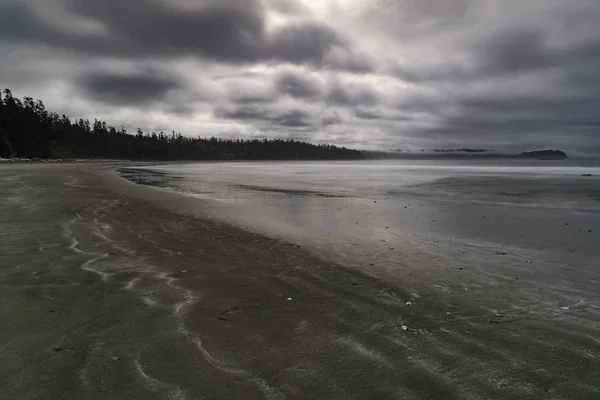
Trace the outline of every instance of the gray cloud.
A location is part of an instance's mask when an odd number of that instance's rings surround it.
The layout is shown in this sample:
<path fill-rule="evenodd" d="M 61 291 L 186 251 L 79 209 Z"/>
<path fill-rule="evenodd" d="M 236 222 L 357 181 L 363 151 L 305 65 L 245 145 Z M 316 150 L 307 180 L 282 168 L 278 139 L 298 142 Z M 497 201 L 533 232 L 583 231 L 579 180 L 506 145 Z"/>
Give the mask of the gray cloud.
<path fill-rule="evenodd" d="M 259 0 L 233 1 L 201 1 L 199 7 L 188 9 L 177 8 L 170 2 L 158 0 L 104 0 L 56 1 L 56 7 L 62 6 L 73 18 L 80 17 L 98 22 L 107 29 L 107 34 L 98 34 L 66 32 L 43 18 L 35 9 L 33 4 L 19 0 L 7 0 L 0 22 L 0 33 L 6 40 L 34 44 L 50 45 L 88 54 L 123 57 L 178 57 L 189 55 L 231 63 L 250 63 L 273 60 L 302 64 L 325 65 L 328 53 L 335 48 L 344 53 L 350 45 L 340 34 L 330 27 L 314 21 L 284 25 L 270 34 L 266 29 L 265 10 Z M 335 67 L 344 68 L 338 62 Z"/>
<path fill-rule="evenodd" d="M 309 16 L 311 13 L 309 9 L 303 4 L 295 0 L 264 0 L 264 4 L 269 8 L 274 11 L 285 15 L 298 16 Z"/>
<path fill-rule="evenodd" d="M 94 99 L 108 103 L 136 105 L 162 100 L 166 94 L 170 91 L 181 87 L 181 82 L 175 78 L 165 74 L 161 74 L 154 71 L 143 71 L 136 73 L 121 74 L 106 72 L 97 72 L 84 75 L 80 80 L 80 87 L 84 90 Z"/>
<path fill-rule="evenodd" d="M 229 119 L 247 121 L 258 123 L 260 126 L 266 123 L 274 125 L 277 127 L 288 128 L 303 128 L 314 127 L 315 121 L 312 113 L 305 110 L 297 109 L 282 109 L 278 107 L 261 106 L 253 105 L 248 105 L 244 106 L 239 106 L 217 107 L 214 111 L 215 117 L 223 119 Z"/>
<path fill-rule="evenodd" d="M 515 73 L 525 70 L 534 69 L 540 69 L 546 67 L 552 67 L 556 62 L 560 62 L 560 59 L 556 53 L 547 48 L 543 32 L 531 29 L 522 29 L 503 32 L 483 44 L 481 51 L 481 56 L 485 63 L 485 68 L 502 73 L 502 72 Z"/>
<path fill-rule="evenodd" d="M 338 81 L 331 82 L 331 84 L 326 97 L 326 101 L 335 105 L 356 106 L 370 106 L 379 103 L 379 95 L 374 89 L 365 84 L 363 85 L 346 85 Z"/>
<path fill-rule="evenodd" d="M 273 137 L 289 137 L 369 148 L 472 146 L 502 149 L 566 146 L 576 150 L 600 149 L 600 73 L 600 5 L 597 0 L 534 0 L 515 4 L 500 0 L 385 0 L 366 2 L 359 0 L 313 2 L 308 0 L 0 0 L 0 77 L 17 94 L 37 96 L 59 111 L 90 118 L 107 116 L 107 122 L 117 124 L 148 124 L 148 129 L 167 127 L 192 135 L 235 135 L 250 131 Z"/>
<path fill-rule="evenodd" d="M 364 110 L 358 109 L 360 110 L 354 110 L 354 114 L 357 118 L 365 120 L 375 120 L 384 119 L 384 118 L 381 113 L 373 110 L 367 110 L 369 109 Z"/>
<path fill-rule="evenodd" d="M 284 127 L 310 127 L 314 125 L 313 118 L 311 114 L 305 111 L 301 110 L 291 110 L 282 113 L 270 118 L 269 121 L 277 125 Z"/>
<path fill-rule="evenodd" d="M 322 116 L 320 120 L 321 126 L 326 127 L 328 126 L 339 125 L 343 124 L 345 122 L 343 118 L 340 116 L 338 112 L 334 111 L 332 111 L 330 115 L 326 115 Z"/>
<path fill-rule="evenodd" d="M 304 23 L 302 24 L 286 25 L 280 29 L 270 38 L 266 47 L 267 54 L 270 58 L 293 62 L 297 63 L 310 62 L 316 65 L 324 64 L 328 52 L 334 48 L 347 48 L 349 45 L 341 36 L 329 27 L 316 23 Z"/>
<path fill-rule="evenodd" d="M 280 93 L 289 95 L 298 98 L 306 98 L 310 99 L 322 95 L 323 90 L 321 83 L 307 76 L 297 72 L 285 71 L 280 74 L 276 79 L 276 87 Z"/>

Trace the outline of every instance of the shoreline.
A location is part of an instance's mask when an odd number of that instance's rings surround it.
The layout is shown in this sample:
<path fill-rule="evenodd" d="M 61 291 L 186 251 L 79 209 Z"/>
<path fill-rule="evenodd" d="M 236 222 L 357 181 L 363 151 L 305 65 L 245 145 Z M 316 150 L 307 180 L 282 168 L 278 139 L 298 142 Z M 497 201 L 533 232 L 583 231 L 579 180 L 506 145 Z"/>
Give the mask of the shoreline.
<path fill-rule="evenodd" d="M 530 314 L 494 316 L 476 304 L 454 303 L 448 298 L 420 293 L 420 298 L 401 286 L 390 284 L 320 258 L 294 245 L 202 217 L 202 202 L 134 184 L 110 172 L 110 166 L 69 164 L 62 166 L 16 165 L 0 170 L 3 191 L 0 204 L 1 248 L 11 249 L 0 256 L 0 287 L 4 295 L 0 318 L 11 323 L 0 334 L 1 351 L 0 382 L 8 398 L 123 398 L 134 399 L 157 398 L 340 398 L 509 398 L 529 396 L 590 398 L 598 394 L 596 346 L 585 334 L 594 335 L 593 324 L 581 327 L 582 335 L 569 332 L 569 315 L 553 317 L 554 330 L 550 331 L 543 320 Z M 544 357 L 549 339 L 553 339 L 552 357 Z M 189 214 L 179 213 L 184 202 Z"/>

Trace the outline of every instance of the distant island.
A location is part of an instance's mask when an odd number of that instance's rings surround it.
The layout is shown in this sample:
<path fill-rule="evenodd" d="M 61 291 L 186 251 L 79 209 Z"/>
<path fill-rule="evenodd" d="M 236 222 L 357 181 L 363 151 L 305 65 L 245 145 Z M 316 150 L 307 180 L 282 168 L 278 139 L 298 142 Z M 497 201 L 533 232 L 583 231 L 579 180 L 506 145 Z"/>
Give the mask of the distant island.
<path fill-rule="evenodd" d="M 521 154 L 522 156 L 530 158 L 530 157 L 542 159 L 564 159 L 568 157 L 565 152 L 558 150 L 539 150 L 535 151 L 523 152 Z"/>
<path fill-rule="evenodd" d="M 434 149 L 433 152 L 440 153 L 483 153 L 492 152 L 491 150 L 483 149 L 478 149 L 462 148 L 460 149 Z"/>

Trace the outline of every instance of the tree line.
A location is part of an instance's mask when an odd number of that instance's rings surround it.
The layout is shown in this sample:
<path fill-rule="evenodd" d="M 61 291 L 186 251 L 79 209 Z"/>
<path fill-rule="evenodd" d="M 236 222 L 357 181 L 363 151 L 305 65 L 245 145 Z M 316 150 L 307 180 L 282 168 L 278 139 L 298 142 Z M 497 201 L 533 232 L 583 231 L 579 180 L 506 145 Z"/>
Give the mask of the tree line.
<path fill-rule="evenodd" d="M 122 127 L 118 129 L 99 120 L 95 119 L 93 123 L 86 119 L 71 120 L 68 116 L 47 111 L 42 101 L 27 97 L 20 100 L 14 97 L 9 89 L 5 89 L 0 95 L 0 158 L 26 158 L 59 159 L 85 158 L 98 159 L 159 160 L 281 160 L 360 159 L 365 157 L 360 151 L 323 144 L 316 145 L 291 139 L 285 140 L 278 139 L 228 140 L 217 138 L 190 138 L 177 133 L 154 132 L 146 133 L 138 128 L 134 135 Z"/>

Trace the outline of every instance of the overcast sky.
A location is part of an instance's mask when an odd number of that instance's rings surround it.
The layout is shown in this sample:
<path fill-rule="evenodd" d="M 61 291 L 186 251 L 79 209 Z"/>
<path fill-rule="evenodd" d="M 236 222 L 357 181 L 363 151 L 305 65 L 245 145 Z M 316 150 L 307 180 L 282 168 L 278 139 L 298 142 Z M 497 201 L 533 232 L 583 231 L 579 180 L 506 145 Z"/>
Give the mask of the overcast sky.
<path fill-rule="evenodd" d="M 110 125 L 179 132 L 191 136 L 250 137 L 283 137 L 369 149 L 465 147 L 482 147 L 497 150 L 522 150 L 548 148 L 600 153 L 600 0 L 92 0 L 0 0 L 0 86 L 11 88 L 16 96 L 30 95 L 43 100 L 48 108 L 75 118 L 103 119 Z"/>

